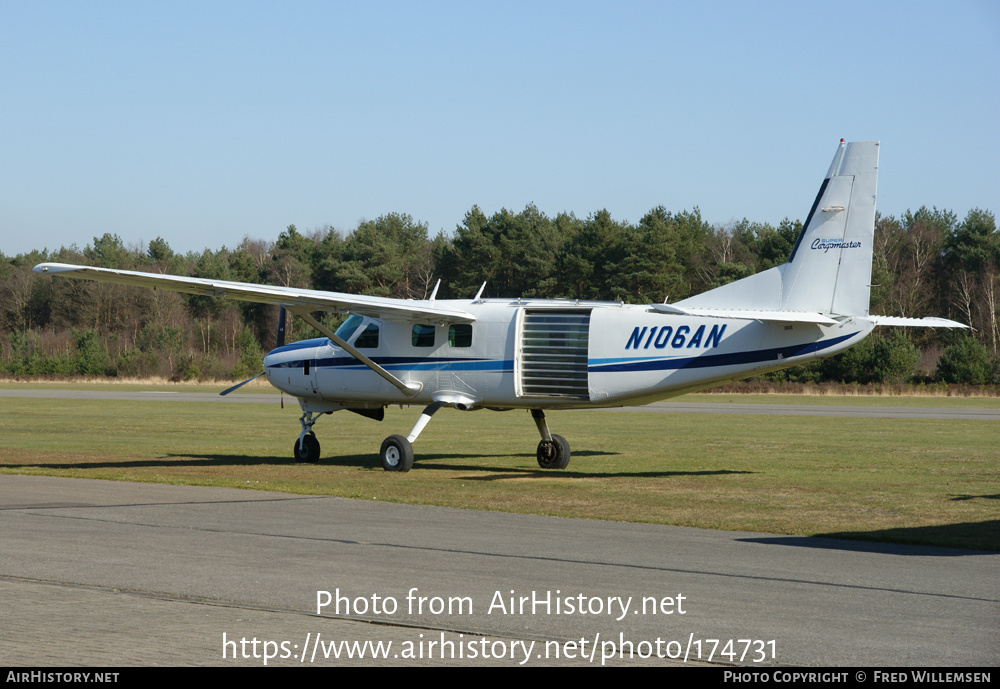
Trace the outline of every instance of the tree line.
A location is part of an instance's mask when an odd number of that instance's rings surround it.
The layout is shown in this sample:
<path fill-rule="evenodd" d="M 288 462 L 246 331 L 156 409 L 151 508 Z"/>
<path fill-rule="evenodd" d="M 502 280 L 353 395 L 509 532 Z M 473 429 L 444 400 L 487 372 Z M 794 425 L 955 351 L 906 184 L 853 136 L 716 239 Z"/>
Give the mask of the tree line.
<path fill-rule="evenodd" d="M 178 254 L 159 236 L 145 246 L 126 247 L 116 234 L 103 234 L 81 249 L 75 246 L 0 257 L 0 332 L 4 338 L 0 373 L 12 376 L 52 375 L 161 376 L 176 379 L 241 378 L 259 371 L 262 354 L 274 345 L 276 307 L 93 282 L 50 278 L 30 271 L 36 263 L 50 261 L 400 298 L 426 298 L 440 279 L 438 298 L 472 298 L 485 280 L 485 297 L 579 298 L 644 303 L 680 300 L 785 262 L 801 229 L 801 221 L 785 219 L 777 227 L 745 219 L 723 227 L 707 224 L 697 209 L 672 212 L 657 206 L 635 223 L 615 219 L 605 209 L 580 219 L 570 212 L 549 216 L 530 204 L 519 212 L 503 209 L 489 216 L 474 206 L 451 235 L 429 236 L 427 225 L 405 214 L 389 213 L 346 232 L 327 227 L 305 233 L 290 225 L 272 242 L 247 238 L 237 247 Z M 839 357 L 773 374 L 779 380 L 866 382 L 938 381 L 983 384 L 998 382 L 1000 335 L 997 322 L 1000 240 L 993 212 L 974 208 L 960 221 L 952 211 L 923 208 L 898 217 L 878 215 L 876 219 L 871 312 L 894 317 L 946 316 L 974 326 L 972 334 L 909 329 L 879 332 Z M 291 323 L 290 339 L 317 335 L 301 323 Z M 335 326 L 337 318 L 327 314 L 326 322 Z"/>

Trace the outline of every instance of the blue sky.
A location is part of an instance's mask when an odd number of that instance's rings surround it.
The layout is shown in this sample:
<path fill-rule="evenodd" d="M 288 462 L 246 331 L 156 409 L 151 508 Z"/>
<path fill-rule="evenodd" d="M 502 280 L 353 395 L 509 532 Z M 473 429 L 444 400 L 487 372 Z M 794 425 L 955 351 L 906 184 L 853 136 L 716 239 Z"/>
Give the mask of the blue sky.
<path fill-rule="evenodd" d="M 0 0 L 0 251 L 7 255 L 76 243 L 81 248 L 107 231 L 136 246 L 162 235 L 177 252 L 238 245 L 245 236 L 273 241 L 289 223 L 306 233 L 330 225 L 344 232 L 387 212 L 405 212 L 437 231 L 451 232 L 474 204 L 488 214 L 533 203 L 549 216 L 568 210 L 581 218 L 606 207 L 615 219 L 635 221 L 657 204 L 675 212 L 699 206 L 706 221 L 722 225 L 744 217 L 764 222 L 804 217 L 839 140 L 882 140 L 878 209 L 893 216 L 925 204 L 964 214 L 974 206 L 1000 213 L 1000 2 L 485 2 L 30 2 Z"/>

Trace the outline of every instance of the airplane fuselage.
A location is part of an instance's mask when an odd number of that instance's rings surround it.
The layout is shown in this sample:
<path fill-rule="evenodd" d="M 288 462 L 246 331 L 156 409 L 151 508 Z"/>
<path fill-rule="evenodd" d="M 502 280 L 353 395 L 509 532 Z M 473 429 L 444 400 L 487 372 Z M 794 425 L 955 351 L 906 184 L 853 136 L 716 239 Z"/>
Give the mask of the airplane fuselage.
<path fill-rule="evenodd" d="M 306 340 L 272 350 L 264 359 L 265 372 L 272 385 L 303 400 L 303 409 L 316 412 L 348 408 L 370 408 L 393 404 L 428 404 L 450 394 L 460 408 L 577 408 L 631 405 L 679 395 L 723 381 L 740 378 L 835 354 L 862 340 L 874 326 L 864 318 L 846 318 L 833 325 L 767 322 L 659 313 L 649 306 L 567 301 L 488 300 L 477 302 L 455 300 L 430 303 L 467 311 L 477 318 L 470 324 L 434 324 L 356 317 L 351 327 L 337 331 L 345 340 L 393 375 L 420 390 L 408 397 L 328 338 Z"/>

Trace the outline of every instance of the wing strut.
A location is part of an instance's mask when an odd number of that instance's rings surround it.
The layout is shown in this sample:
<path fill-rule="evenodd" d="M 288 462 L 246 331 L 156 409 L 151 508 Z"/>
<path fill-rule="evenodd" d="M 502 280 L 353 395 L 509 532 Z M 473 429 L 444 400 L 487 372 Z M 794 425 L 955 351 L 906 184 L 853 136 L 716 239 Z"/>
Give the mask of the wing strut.
<path fill-rule="evenodd" d="M 422 386 L 418 383 L 406 383 L 397 378 L 335 334 L 334 332 L 314 318 L 306 308 L 289 306 L 286 309 L 305 321 L 351 355 L 395 387 L 408 397 L 414 397 L 420 390 Z"/>

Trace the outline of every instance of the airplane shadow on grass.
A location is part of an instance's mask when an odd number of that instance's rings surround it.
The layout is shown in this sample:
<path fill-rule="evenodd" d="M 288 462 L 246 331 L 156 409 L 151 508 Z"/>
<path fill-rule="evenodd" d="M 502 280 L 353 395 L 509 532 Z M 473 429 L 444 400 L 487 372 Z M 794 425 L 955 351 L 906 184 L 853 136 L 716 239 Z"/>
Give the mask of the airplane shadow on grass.
<path fill-rule="evenodd" d="M 434 471 L 466 471 L 475 472 L 480 475 L 456 477 L 461 480 L 490 481 L 533 476 L 555 478 L 561 477 L 574 478 L 647 477 L 699 476 L 753 473 L 745 471 L 715 470 L 711 471 L 619 471 L 609 472 L 541 469 L 537 467 L 493 466 L 473 463 L 477 459 L 491 459 L 500 457 L 536 459 L 533 454 L 520 452 L 503 454 L 435 453 L 422 454 L 414 463 L 413 472 Z M 296 465 L 295 461 L 286 457 L 254 458 L 231 455 L 178 455 L 178 457 L 193 457 L 210 460 L 210 464 L 225 463 L 254 465 L 273 464 Z M 381 464 L 377 456 L 370 454 L 322 457 L 318 465 L 351 466 L 359 468 L 381 469 Z M 574 460 L 589 457 L 612 457 L 620 453 L 585 450 L 573 452 Z"/>
<path fill-rule="evenodd" d="M 764 544 L 904 555 L 935 556 L 955 556 L 985 554 L 1000 551 L 1000 519 L 987 521 L 865 531 L 832 532 L 811 537 L 779 536 L 740 540 Z M 953 495 L 949 501 L 990 500 L 1000 500 L 1000 494 L 988 494 L 974 495 Z M 953 548 L 928 545 L 942 543 L 955 544 Z"/>
<path fill-rule="evenodd" d="M 755 473 L 739 470 L 683 471 L 592 471 L 554 470 L 531 467 L 495 466 L 473 463 L 477 458 L 488 459 L 502 457 L 535 459 L 530 453 L 487 454 L 451 453 L 427 453 L 415 462 L 413 471 L 463 471 L 480 472 L 480 476 L 461 476 L 461 480 L 490 481 L 533 476 L 555 478 L 607 478 L 612 477 L 635 478 L 666 478 L 680 476 L 708 476 Z M 164 458 L 129 461 L 113 461 L 4 464 L 11 468 L 74 469 L 128 469 L 164 467 L 203 467 L 222 466 L 243 467 L 274 465 L 299 466 L 305 467 L 330 465 L 374 469 L 381 469 L 381 464 L 377 456 L 368 453 L 322 458 L 317 465 L 298 463 L 288 456 L 252 456 L 228 454 L 167 454 Z M 611 457 L 619 453 L 582 450 L 573 453 L 575 459 L 590 457 Z"/>
<path fill-rule="evenodd" d="M 777 536 L 737 539 L 741 541 L 760 544 L 909 556 L 927 556 L 950 557 L 977 555 L 988 555 L 1000 550 L 1000 519 L 977 522 L 887 529 L 867 531 L 848 531 L 834 532 L 812 536 Z M 956 545 L 942 548 L 942 543 Z"/>

